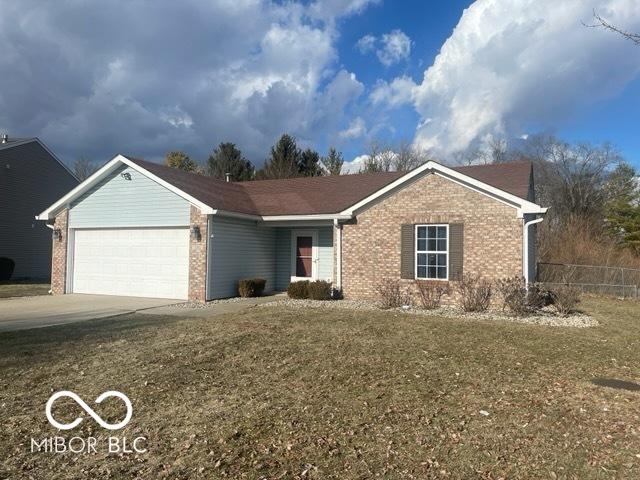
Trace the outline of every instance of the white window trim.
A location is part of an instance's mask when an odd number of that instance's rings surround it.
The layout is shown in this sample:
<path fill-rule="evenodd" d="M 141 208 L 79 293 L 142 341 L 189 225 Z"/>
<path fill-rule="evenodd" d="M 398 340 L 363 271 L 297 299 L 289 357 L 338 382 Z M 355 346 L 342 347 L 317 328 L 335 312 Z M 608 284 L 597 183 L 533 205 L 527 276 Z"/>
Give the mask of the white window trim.
<path fill-rule="evenodd" d="M 449 281 L 449 265 L 450 261 L 449 254 L 449 224 L 417 224 L 414 228 L 414 279 L 418 280 L 439 281 Z M 418 253 L 423 253 L 428 255 L 429 253 L 436 254 L 446 253 L 446 278 L 426 278 L 418 277 L 417 273 L 418 271 Z M 446 252 L 438 251 L 431 251 L 427 250 L 421 251 L 418 250 L 418 227 L 446 227 Z"/>
<path fill-rule="evenodd" d="M 300 281 L 316 281 L 318 278 L 318 260 L 319 256 L 318 243 L 318 230 L 292 230 L 291 235 L 291 273 L 290 280 L 291 282 Z M 296 277 L 296 253 L 297 237 L 300 236 L 312 236 L 312 277 Z"/>

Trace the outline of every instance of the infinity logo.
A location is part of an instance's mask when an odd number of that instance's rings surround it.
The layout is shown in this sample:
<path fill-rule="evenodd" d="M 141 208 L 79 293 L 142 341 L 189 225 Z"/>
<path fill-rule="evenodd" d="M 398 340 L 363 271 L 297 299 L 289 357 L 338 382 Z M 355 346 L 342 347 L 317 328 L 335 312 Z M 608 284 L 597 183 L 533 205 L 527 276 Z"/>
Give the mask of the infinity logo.
<path fill-rule="evenodd" d="M 125 404 L 127 408 L 127 412 L 124 420 L 116 424 L 110 424 L 106 422 L 74 392 L 68 391 L 59 391 L 52 395 L 47 402 L 45 411 L 48 421 L 55 427 L 61 430 L 69 430 L 75 428 L 82 422 L 83 418 L 79 417 L 72 422 L 65 424 L 57 422 L 52 416 L 51 411 L 54 402 L 61 397 L 68 397 L 72 399 L 96 421 L 102 427 L 109 430 L 117 430 L 122 428 L 128 424 L 132 416 L 133 410 L 131 402 L 127 396 L 120 392 L 116 391 L 109 391 L 105 392 L 96 398 L 95 403 L 100 403 L 107 398 L 114 397 L 120 398 Z"/>

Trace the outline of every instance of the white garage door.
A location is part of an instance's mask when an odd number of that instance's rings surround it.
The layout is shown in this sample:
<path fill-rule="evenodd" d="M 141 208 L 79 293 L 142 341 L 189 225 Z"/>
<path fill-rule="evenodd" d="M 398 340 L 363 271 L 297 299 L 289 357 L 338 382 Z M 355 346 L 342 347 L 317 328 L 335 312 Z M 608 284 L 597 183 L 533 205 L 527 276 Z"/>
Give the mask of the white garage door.
<path fill-rule="evenodd" d="M 72 289 L 74 293 L 82 293 L 181 299 L 187 299 L 188 291 L 189 234 L 188 228 L 169 228 L 165 229 L 147 228 L 145 229 L 107 229 L 75 230 Z"/>

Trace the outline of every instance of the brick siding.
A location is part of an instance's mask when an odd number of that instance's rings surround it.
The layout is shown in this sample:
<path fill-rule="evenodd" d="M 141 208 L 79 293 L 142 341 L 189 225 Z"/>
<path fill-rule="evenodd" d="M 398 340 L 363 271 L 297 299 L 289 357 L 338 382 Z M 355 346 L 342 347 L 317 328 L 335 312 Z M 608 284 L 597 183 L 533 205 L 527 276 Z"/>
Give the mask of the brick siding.
<path fill-rule="evenodd" d="M 189 277 L 188 294 L 189 300 L 196 301 L 206 301 L 206 278 L 207 256 L 207 247 L 209 235 L 208 230 L 208 216 L 202 213 L 195 207 L 191 205 L 190 212 L 190 225 L 199 227 L 201 236 L 200 240 L 190 237 L 189 252 Z"/>
<path fill-rule="evenodd" d="M 64 294 L 66 289 L 67 261 L 68 231 L 68 210 L 65 209 L 56 216 L 54 222 L 54 229 L 61 231 L 62 237 L 60 241 L 55 238 L 52 239 L 52 262 L 51 285 L 52 294 L 57 295 Z"/>
<path fill-rule="evenodd" d="M 463 269 L 465 274 L 475 274 L 491 280 L 522 275 L 522 220 L 516 217 L 516 209 L 435 174 L 428 174 L 410 185 L 379 202 L 359 215 L 354 223 L 343 225 L 343 267 L 342 284 L 345 298 L 377 298 L 376 284 L 385 278 L 400 279 L 401 225 L 423 223 L 464 223 L 464 246 Z M 404 288 L 413 289 L 413 280 L 400 280 Z M 443 303 L 455 302 L 455 294 L 444 298 Z"/>

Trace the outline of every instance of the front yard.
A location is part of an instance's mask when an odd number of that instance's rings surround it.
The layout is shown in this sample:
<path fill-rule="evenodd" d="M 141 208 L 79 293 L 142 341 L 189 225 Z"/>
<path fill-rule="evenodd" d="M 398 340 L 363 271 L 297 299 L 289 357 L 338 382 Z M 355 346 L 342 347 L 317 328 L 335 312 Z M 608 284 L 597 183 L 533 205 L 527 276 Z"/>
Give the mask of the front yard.
<path fill-rule="evenodd" d="M 180 319 L 137 315 L 0 335 L 0 453 L 0 478 L 70 479 L 79 478 L 341 478 L 640 478 L 640 392 L 598 386 L 591 382 L 600 377 L 640 382 L 640 304 L 613 300 L 587 299 L 582 306 L 601 323 L 598 327 L 578 329 L 524 325 L 516 323 L 443 319 L 397 313 L 257 307 L 241 313 L 205 319 Z M 30 453 L 30 439 L 58 434 L 45 417 L 45 403 L 53 392 L 64 389 L 74 391 L 105 418 L 122 419 L 122 409 L 117 400 L 96 406 L 92 400 L 107 390 L 120 390 L 133 402 L 133 419 L 118 435 L 147 437 L 147 453 L 118 456 Z M 60 435 L 109 435 L 87 416 L 78 428 Z M 71 401 L 61 404 L 57 417 L 71 421 L 83 411 Z"/>
<path fill-rule="evenodd" d="M 19 281 L 6 281 L 8 282 L 0 281 L 0 298 L 21 297 L 26 296 L 47 295 L 50 288 L 50 284 L 45 282 Z"/>

